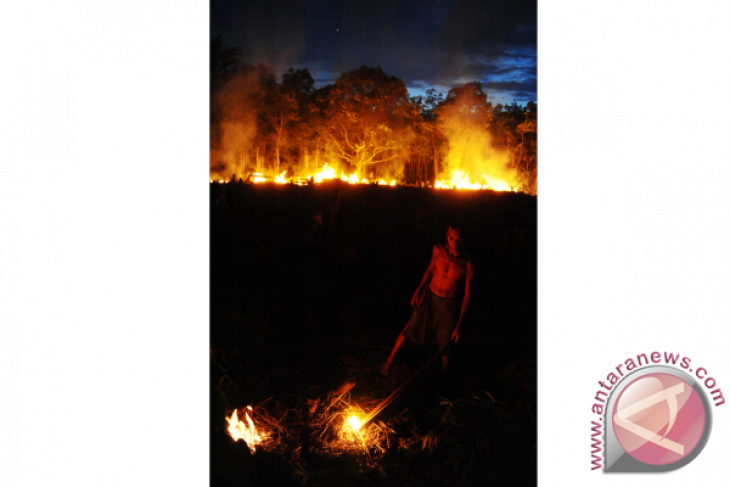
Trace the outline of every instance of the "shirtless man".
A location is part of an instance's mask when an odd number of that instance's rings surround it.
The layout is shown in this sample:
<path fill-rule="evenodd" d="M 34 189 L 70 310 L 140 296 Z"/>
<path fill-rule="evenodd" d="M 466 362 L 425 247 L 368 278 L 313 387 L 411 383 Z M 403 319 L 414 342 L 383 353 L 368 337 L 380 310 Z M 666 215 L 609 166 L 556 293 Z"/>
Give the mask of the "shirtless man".
<path fill-rule="evenodd" d="M 458 342 L 460 326 L 469 306 L 474 270 L 473 261 L 462 250 L 462 231 L 455 225 L 451 225 L 447 232 L 447 245 L 434 245 L 431 261 L 422 279 L 411 300 L 411 304 L 414 310 L 408 323 L 397 339 L 391 354 L 381 368 L 381 374 L 387 375 L 396 354 L 407 338 L 413 342 L 422 345 L 435 341 L 439 350 L 443 350 L 451 341 Z M 442 373 L 446 371 L 449 361 L 450 349 L 446 349 L 442 355 Z M 463 298 L 459 299 L 463 291 Z"/>

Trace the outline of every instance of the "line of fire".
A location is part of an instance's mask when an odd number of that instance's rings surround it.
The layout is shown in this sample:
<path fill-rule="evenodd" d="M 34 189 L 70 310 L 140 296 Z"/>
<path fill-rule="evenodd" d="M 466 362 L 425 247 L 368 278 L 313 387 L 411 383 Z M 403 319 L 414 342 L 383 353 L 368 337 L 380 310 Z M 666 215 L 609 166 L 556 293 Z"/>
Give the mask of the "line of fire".
<path fill-rule="evenodd" d="M 337 486 L 485 485 L 489 483 L 527 485 L 536 484 L 537 170 L 536 104 L 492 107 L 479 82 L 456 86 L 445 97 L 431 89 L 426 97 L 410 97 L 403 82 L 377 68 L 363 67 L 342 74 L 333 84 L 317 89 L 308 70 L 288 70 L 279 81 L 270 67 L 237 64 L 235 50 L 217 39 L 211 47 L 210 279 L 211 485 Z M 416 330 L 424 330 L 420 344 Z"/>
<path fill-rule="evenodd" d="M 213 44 L 211 58 L 211 135 L 210 182 L 245 181 L 303 184 L 337 178 L 352 184 L 415 185 L 439 188 L 484 189 L 537 193 L 537 105 L 531 101 L 525 106 L 493 106 L 477 81 L 452 88 L 446 96 L 432 89 L 424 96 L 410 97 L 403 81 L 388 75 L 379 67 L 362 67 L 342 74 L 333 84 L 314 90 L 314 80 L 307 69 L 286 71 L 279 83 L 272 69 L 264 65 L 253 67 L 236 65 L 231 59 L 236 50 L 225 47 L 218 38 Z"/>

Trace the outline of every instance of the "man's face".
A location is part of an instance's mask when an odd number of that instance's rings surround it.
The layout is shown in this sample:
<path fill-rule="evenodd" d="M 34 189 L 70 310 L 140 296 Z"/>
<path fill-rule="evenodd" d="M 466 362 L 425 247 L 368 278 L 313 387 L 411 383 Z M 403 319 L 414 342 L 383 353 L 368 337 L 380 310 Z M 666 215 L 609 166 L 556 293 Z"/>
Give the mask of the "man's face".
<path fill-rule="evenodd" d="M 461 236 L 460 231 L 453 228 L 449 228 L 446 235 L 449 248 L 455 251 L 460 251 L 462 244 Z"/>

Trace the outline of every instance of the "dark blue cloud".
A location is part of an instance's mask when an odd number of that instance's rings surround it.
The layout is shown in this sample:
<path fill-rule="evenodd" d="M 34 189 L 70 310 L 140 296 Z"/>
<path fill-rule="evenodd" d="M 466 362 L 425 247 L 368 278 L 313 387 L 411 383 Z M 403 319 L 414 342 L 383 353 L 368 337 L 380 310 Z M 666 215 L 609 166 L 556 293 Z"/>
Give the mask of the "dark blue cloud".
<path fill-rule="evenodd" d="M 211 36 L 222 34 L 227 43 L 241 47 L 246 61 L 253 64 L 263 62 L 271 65 L 279 75 L 290 67 L 308 68 L 320 86 L 336 79 L 341 73 L 364 65 L 381 66 L 386 72 L 402 79 L 412 92 L 433 86 L 446 91 L 457 84 L 476 80 L 485 83 L 522 82 L 526 88 L 519 91 L 521 99 L 537 99 L 534 80 L 536 73 L 536 0 L 496 1 L 472 0 L 450 1 L 428 0 L 373 0 L 366 2 L 339 0 L 306 1 L 298 0 L 211 0 Z M 512 91 L 501 91 L 501 96 L 510 98 Z"/>

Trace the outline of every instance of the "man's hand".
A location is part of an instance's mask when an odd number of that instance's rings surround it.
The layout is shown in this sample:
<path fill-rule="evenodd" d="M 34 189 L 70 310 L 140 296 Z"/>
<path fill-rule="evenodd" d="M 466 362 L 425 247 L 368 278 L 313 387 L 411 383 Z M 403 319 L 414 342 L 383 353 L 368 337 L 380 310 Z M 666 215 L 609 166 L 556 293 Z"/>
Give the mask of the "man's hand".
<path fill-rule="evenodd" d="M 424 297 L 425 293 L 425 289 L 418 288 L 420 289 L 417 289 L 413 296 L 411 300 L 411 306 L 414 308 L 420 307 Z"/>
<path fill-rule="evenodd" d="M 459 335 L 459 325 L 457 325 L 452 333 L 451 338 L 451 339 L 454 343 L 458 343 Z"/>

